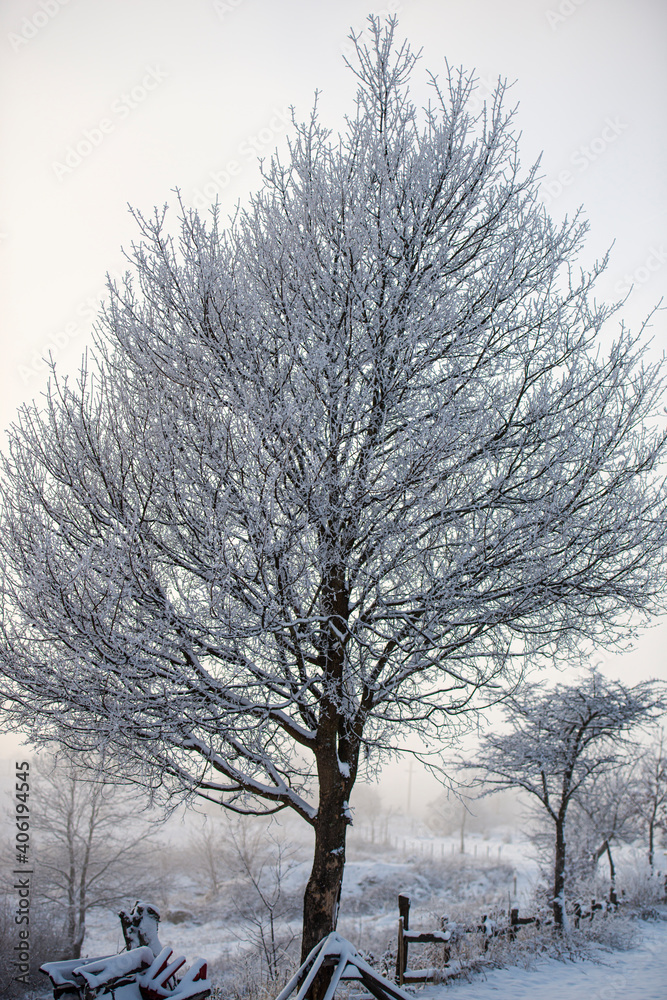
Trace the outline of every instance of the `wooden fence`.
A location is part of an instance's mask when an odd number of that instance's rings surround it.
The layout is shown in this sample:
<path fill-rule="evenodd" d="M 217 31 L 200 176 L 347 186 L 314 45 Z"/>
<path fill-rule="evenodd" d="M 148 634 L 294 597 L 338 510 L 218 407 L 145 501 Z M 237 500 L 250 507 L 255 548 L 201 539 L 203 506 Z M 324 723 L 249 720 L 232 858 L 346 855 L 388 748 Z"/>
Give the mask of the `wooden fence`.
<path fill-rule="evenodd" d="M 485 913 L 477 926 L 462 927 L 450 922 L 447 917 L 442 917 L 440 930 L 420 931 L 410 930 L 409 919 L 411 902 L 409 896 L 399 893 L 398 900 L 399 913 L 396 970 L 396 980 L 400 987 L 404 983 L 422 983 L 434 980 L 437 971 L 433 968 L 414 970 L 410 969 L 408 963 L 410 946 L 417 944 L 443 944 L 443 967 L 447 966 L 450 960 L 451 948 L 456 936 L 462 934 L 482 934 L 486 952 L 490 939 L 504 936 L 513 941 L 521 927 L 531 924 L 540 925 L 540 920 L 536 917 L 520 918 L 518 908 L 511 908 L 508 925 L 499 926 Z"/>

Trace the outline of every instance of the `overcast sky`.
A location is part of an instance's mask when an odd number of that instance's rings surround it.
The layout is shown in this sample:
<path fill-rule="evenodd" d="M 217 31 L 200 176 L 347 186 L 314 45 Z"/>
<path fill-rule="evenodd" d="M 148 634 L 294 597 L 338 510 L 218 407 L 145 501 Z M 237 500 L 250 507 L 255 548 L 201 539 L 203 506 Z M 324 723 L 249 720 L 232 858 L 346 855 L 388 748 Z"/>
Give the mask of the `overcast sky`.
<path fill-rule="evenodd" d="M 625 314 L 635 326 L 667 290 L 667 213 L 665 114 L 667 99 L 667 4 L 662 0 L 397 0 L 339 0 L 335 3 L 288 0 L 3 0 L 0 10 L 0 75 L 3 90 L 0 225 L 2 388 L 0 423 L 5 429 L 21 402 L 38 395 L 46 381 L 43 356 L 51 350 L 61 371 L 74 371 L 90 336 L 91 322 L 104 287 L 105 271 L 122 271 L 122 251 L 137 234 L 127 203 L 144 211 L 174 200 L 173 189 L 179 187 L 186 202 L 203 208 L 218 197 L 227 212 L 257 184 L 257 158 L 285 142 L 291 104 L 300 120 L 308 115 L 316 88 L 320 90 L 322 119 L 336 130 L 351 107 L 355 81 L 344 65 L 350 28 L 363 30 L 367 13 L 399 15 L 399 34 L 424 51 L 420 69 L 442 74 L 446 62 L 476 70 L 483 98 L 501 75 L 512 82 L 511 103 L 518 102 L 524 165 L 543 153 L 544 197 L 556 219 L 583 206 L 592 227 L 584 262 L 589 263 L 615 242 L 610 268 L 601 290 L 610 299 L 636 287 Z M 667 627 L 662 626 L 643 640 L 634 655 L 605 659 L 610 674 L 629 679 L 667 674 L 664 651 Z M 654 350 L 663 351 L 667 337 L 667 313 L 653 319 Z M 420 103 L 428 93 L 425 85 L 414 94 Z"/>

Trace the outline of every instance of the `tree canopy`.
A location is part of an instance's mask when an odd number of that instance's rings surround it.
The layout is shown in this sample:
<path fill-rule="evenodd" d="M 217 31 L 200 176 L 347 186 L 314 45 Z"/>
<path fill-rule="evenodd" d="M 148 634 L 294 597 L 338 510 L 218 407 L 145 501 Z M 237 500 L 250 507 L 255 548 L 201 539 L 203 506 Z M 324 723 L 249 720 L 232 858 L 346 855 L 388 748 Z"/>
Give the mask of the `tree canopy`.
<path fill-rule="evenodd" d="M 141 237 L 129 253 L 130 272 L 122 285 L 112 282 L 91 353 L 76 384 L 54 376 L 44 400 L 22 408 L 3 465 L 1 686 L 6 717 L 76 751 L 103 750 L 123 771 L 166 791 L 190 791 L 239 811 L 293 809 L 316 829 L 315 865 L 306 896 L 306 948 L 335 925 L 351 790 L 361 765 L 402 746 L 409 731 L 444 742 L 476 695 L 537 654 L 569 654 L 583 641 L 614 642 L 662 607 L 662 563 L 667 523 L 664 486 L 658 468 L 666 440 L 654 421 L 662 393 L 662 366 L 649 360 L 642 338 L 623 329 L 604 351 L 599 336 L 618 306 L 596 303 L 592 290 L 604 262 L 587 274 L 574 266 L 587 228 L 579 217 L 554 223 L 540 201 L 536 167 L 521 170 L 512 111 L 505 110 L 503 84 L 478 115 L 468 110 L 475 79 L 461 72 L 432 83 L 433 102 L 420 113 L 407 88 L 418 56 L 394 42 L 395 24 L 371 21 L 372 44 L 356 43 L 357 100 L 343 135 L 331 136 L 314 109 L 308 122 L 294 124 L 287 154 L 264 165 L 262 187 L 223 229 L 216 206 L 206 220 L 182 204 L 178 236 L 168 234 L 167 209 L 135 214 Z"/>

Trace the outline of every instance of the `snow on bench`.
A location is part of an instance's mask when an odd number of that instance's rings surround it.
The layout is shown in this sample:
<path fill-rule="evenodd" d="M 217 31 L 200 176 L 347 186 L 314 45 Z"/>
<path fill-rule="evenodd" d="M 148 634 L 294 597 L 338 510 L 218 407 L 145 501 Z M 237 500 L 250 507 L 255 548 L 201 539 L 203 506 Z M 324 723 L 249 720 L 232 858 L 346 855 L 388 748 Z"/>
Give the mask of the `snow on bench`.
<path fill-rule="evenodd" d="M 150 904 L 138 900 L 129 914 L 124 911 L 119 913 L 127 950 L 116 955 L 45 963 L 39 969 L 51 978 L 54 1000 L 59 1000 L 64 994 L 72 994 L 80 1000 L 86 1000 L 109 993 L 124 1000 L 203 1000 L 211 993 L 211 985 L 207 978 L 207 964 L 202 958 L 195 959 L 190 968 L 179 981 L 175 977 L 187 960 L 182 956 L 175 956 L 171 948 L 161 946 L 157 933 L 160 912 Z"/>

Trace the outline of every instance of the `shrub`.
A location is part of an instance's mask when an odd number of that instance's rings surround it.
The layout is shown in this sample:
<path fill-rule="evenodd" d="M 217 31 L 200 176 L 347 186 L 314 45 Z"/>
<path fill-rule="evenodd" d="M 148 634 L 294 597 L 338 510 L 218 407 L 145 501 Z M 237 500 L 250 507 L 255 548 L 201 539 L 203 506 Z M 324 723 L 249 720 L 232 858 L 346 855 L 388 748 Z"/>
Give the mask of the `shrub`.
<path fill-rule="evenodd" d="M 19 942 L 19 928 L 15 923 L 15 906 L 10 896 L 0 897 L 0 997 L 17 997 L 22 996 L 36 989 L 43 991 L 48 985 L 48 979 L 38 970 L 41 964 L 59 958 L 62 949 L 61 928 L 52 911 L 44 907 L 35 907 L 30 911 L 29 964 L 28 981 L 26 985 L 15 978 L 21 973 L 16 964 L 17 955 L 15 949 Z"/>

